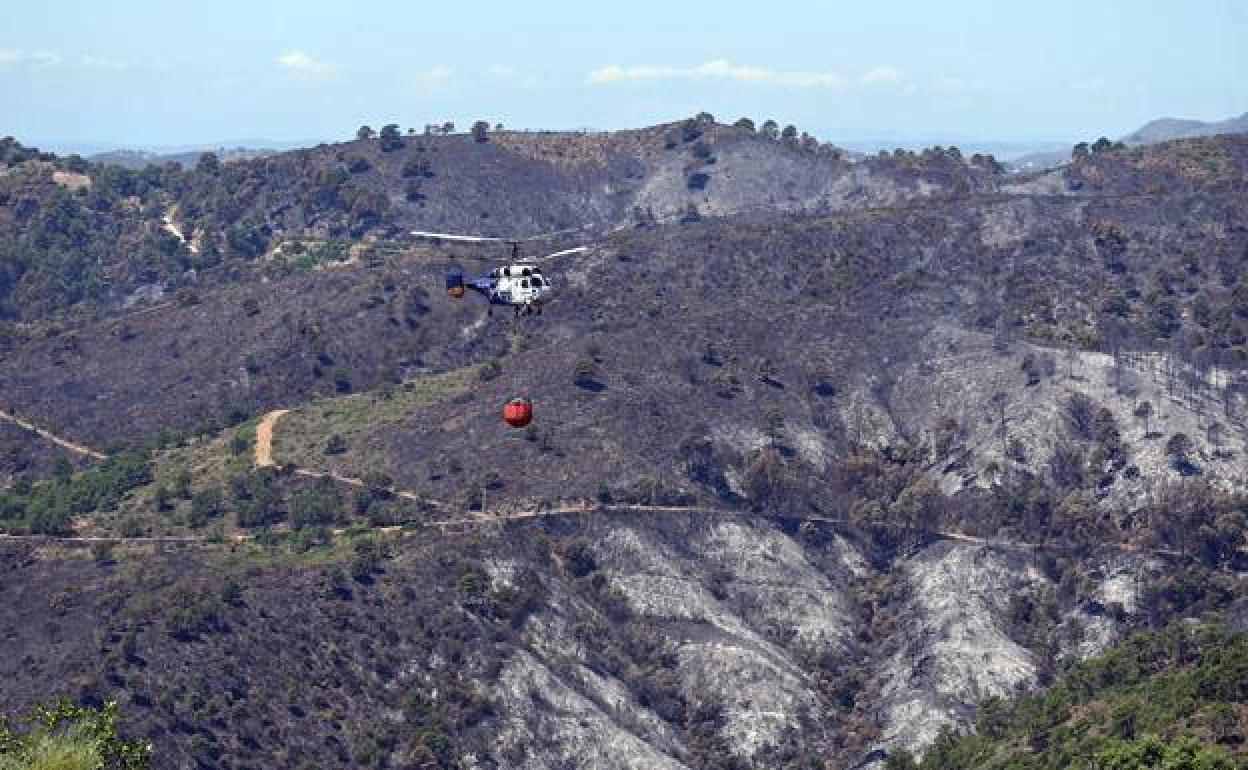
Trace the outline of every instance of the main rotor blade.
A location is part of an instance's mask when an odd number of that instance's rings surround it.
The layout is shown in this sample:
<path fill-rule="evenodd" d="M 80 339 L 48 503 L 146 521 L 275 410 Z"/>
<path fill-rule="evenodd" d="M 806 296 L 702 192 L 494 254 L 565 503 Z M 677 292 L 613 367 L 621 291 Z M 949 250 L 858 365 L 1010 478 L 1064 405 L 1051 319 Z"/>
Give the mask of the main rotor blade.
<path fill-rule="evenodd" d="M 551 253 L 528 261 L 535 262 L 541 262 L 560 257 L 580 253 L 588 252 L 589 248 L 586 246 L 580 246 Z"/>
<path fill-rule="evenodd" d="M 411 231 L 411 235 L 418 237 L 432 238 L 453 241 L 484 242 L 506 242 L 506 239 L 494 237 L 479 236 L 418 231 Z"/>
<path fill-rule="evenodd" d="M 410 231 L 411 235 L 418 237 L 431 238 L 453 241 L 478 242 L 495 242 L 504 243 L 521 242 L 542 240 L 580 231 L 584 228 L 571 228 L 552 232 L 520 237 L 500 237 L 443 233 L 416 230 Z"/>

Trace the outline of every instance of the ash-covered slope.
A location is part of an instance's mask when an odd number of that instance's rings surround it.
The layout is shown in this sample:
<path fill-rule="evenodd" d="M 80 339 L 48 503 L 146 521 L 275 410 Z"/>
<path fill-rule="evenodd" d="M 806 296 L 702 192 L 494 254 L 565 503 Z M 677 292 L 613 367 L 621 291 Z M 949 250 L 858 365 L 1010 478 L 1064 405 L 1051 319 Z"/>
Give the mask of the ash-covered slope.
<path fill-rule="evenodd" d="M 1190 179 L 1166 151 L 1117 161 L 1119 175 L 1158 173 L 1156 193 L 977 196 L 826 215 L 764 214 L 624 230 L 599 239 L 589 253 L 551 266 L 560 296 L 543 317 L 486 316 L 474 297 L 457 304 L 440 294 L 444 258 L 431 251 L 399 255 L 384 264 L 325 270 L 201 294 L 199 304 L 166 307 L 30 341 L 0 363 L 5 407 L 98 446 L 225 418 L 236 407 L 254 413 L 345 390 L 361 391 L 416 375 L 492 363 L 455 404 L 437 401 L 400 421 L 357 424 L 346 455 L 307 458 L 355 476 L 380 468 L 407 487 L 445 500 L 461 493 L 461 480 L 428 465 L 436 457 L 473 475 L 501 474 L 510 498 L 555 500 L 647 485 L 660 497 L 749 498 L 750 463 L 777 446 L 795 478 L 828 483 L 834 459 L 852 446 L 927 441 L 947 471 L 946 490 L 983 484 L 1015 438 L 1024 453 L 1010 465 L 1045 474 L 1054 449 L 1069 436 L 1092 448 L 1093 431 L 1072 435 L 1062 415 L 1073 392 L 1112 410 L 1119 440 L 1112 473 L 1086 471 L 1114 495 L 1175 474 L 1162 449 L 1176 432 L 1188 436 L 1192 456 L 1213 478 L 1234 476 L 1243 430 L 1242 358 L 1248 319 L 1244 267 L 1244 199 L 1232 185 L 1243 160 L 1240 145 L 1206 148 L 1223 177 Z M 529 442 L 500 431 L 496 406 L 519 392 L 535 399 L 540 416 Z M 1134 411 L 1145 400 L 1156 410 L 1158 437 L 1146 442 Z M 817 507 L 820 496 L 801 482 L 795 497 Z M 999 438 L 999 406 L 1008 409 L 1006 441 Z M 304 422 L 315 439 L 316 415 Z"/>
<path fill-rule="evenodd" d="M 1069 565 L 1089 575 L 1074 594 L 1056 590 L 1057 576 L 1008 551 L 943 542 L 885 561 L 871 545 L 830 529 L 760 520 L 603 516 L 487 532 L 467 542 L 392 542 L 390 557 L 286 556 L 194 552 L 145 554 L 125 548 L 92 560 L 4 545 L 2 664 L 6 704 L 16 708 L 55 695 L 122 702 L 131 732 L 151 738 L 163 766 L 243 767 L 260 761 L 296 766 L 330 756 L 344 765 L 506 768 L 802 767 L 826 759 L 846 764 L 874 745 L 922 747 L 940 724 L 965 722 L 983 697 L 1007 694 L 1052 667 L 1030 637 L 1054 622 L 1071 626 L 1056 652 L 1099 648 L 1121 625 L 1084 609 L 1122 575 L 1149 577 L 1148 560 Z M 1114 601 L 1136 611 L 1136 594 L 1119 592 Z M 1034 602 L 1035 623 L 1011 608 Z M 1075 630 L 1108 623 L 1099 636 Z"/>
<path fill-rule="evenodd" d="M 834 148 L 770 139 L 743 129 L 692 120 L 645 129 L 601 134 L 498 133 L 478 141 L 472 136 L 410 136 L 391 140 L 365 139 L 226 163 L 207 155 L 191 169 L 172 164 L 135 170 L 36 153 L 7 138 L 0 146 L 0 249 L 5 279 L 0 285 L 0 314 L 28 321 L 67 311 L 112 313 L 144 296 L 170 294 L 179 288 L 245 281 L 291 239 L 315 239 L 308 249 L 326 258 L 327 241 L 403 235 L 410 228 L 514 237 L 582 227 L 601 231 L 623 225 L 756 210 L 825 210 L 881 204 L 948 191 L 992 189 L 997 176 L 993 164 L 973 165 L 943 154 L 897 163 L 878 161 L 850 166 Z"/>

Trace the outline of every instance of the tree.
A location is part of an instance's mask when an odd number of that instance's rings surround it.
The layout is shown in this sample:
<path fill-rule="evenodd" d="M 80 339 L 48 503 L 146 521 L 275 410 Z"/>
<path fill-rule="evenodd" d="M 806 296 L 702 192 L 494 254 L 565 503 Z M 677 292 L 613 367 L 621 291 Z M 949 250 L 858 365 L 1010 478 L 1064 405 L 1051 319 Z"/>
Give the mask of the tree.
<path fill-rule="evenodd" d="M 164 512 L 172 508 L 173 493 L 168 486 L 162 484 L 157 486 L 153 499 L 158 511 Z"/>
<path fill-rule="evenodd" d="M 352 388 L 349 371 L 342 367 L 336 367 L 331 374 L 335 389 L 339 393 L 349 393 Z"/>
<path fill-rule="evenodd" d="M 1081 142 L 1074 145 L 1072 152 L 1072 158 L 1076 161 L 1086 160 L 1089 156 L 1089 146 L 1087 142 Z"/>
<path fill-rule="evenodd" d="M 1148 401 L 1142 401 L 1134 408 L 1133 415 L 1144 423 L 1144 435 L 1146 439 L 1150 435 L 1149 426 L 1149 419 L 1153 413 L 1153 405 Z"/>
<path fill-rule="evenodd" d="M 1098 408 L 1096 402 L 1084 394 L 1076 391 L 1071 393 L 1067 401 L 1064 415 L 1067 425 L 1073 433 L 1081 439 L 1090 440 L 1094 437 L 1095 422 L 1098 414 Z"/>
<path fill-rule="evenodd" d="M 400 149 L 404 146 L 404 144 L 397 124 L 388 124 L 382 128 L 380 135 L 380 147 L 383 152 L 389 152 Z"/>
<path fill-rule="evenodd" d="M 762 124 L 760 132 L 765 138 L 774 139 L 778 136 L 779 127 L 776 121 L 769 119 Z"/>
<path fill-rule="evenodd" d="M 201 154 L 197 162 L 196 169 L 200 174 L 215 175 L 220 171 L 220 161 L 217 155 L 211 152 L 206 152 Z"/>
<path fill-rule="evenodd" d="M 1114 147 L 1114 143 L 1106 137 L 1099 137 L 1091 146 L 1091 150 L 1093 154 L 1100 154 L 1112 150 Z"/>
<path fill-rule="evenodd" d="M 359 140 L 368 140 L 374 138 L 374 131 L 369 125 L 363 125 L 356 131 L 356 138 Z"/>
<path fill-rule="evenodd" d="M 1166 444 L 1165 451 L 1170 458 L 1175 469 L 1181 474 L 1185 476 L 1193 475 L 1199 472 L 1199 468 L 1192 462 L 1190 455 L 1194 448 L 1193 442 L 1185 433 L 1179 432 L 1172 435 Z"/>
<path fill-rule="evenodd" d="M 300 529 L 334 525 L 340 522 L 344 513 L 343 502 L 331 478 L 327 476 L 319 477 L 312 487 L 302 490 L 294 495 L 291 504 L 292 523 L 296 529 Z"/>
<path fill-rule="evenodd" d="M 1155 768 L 1170 770 L 1233 770 L 1238 765 L 1224 751 L 1216 747 L 1205 747 L 1189 737 L 1181 737 L 1174 741 L 1164 741 L 1156 735 L 1147 735 L 1135 740 L 1111 740 L 1096 755 L 1090 766 L 1103 770 L 1151 770 Z"/>
<path fill-rule="evenodd" d="M 715 120 L 714 116 L 710 113 L 706 111 L 701 111 L 694 117 L 695 121 L 705 124 L 713 124 Z"/>
<path fill-rule="evenodd" d="M 489 123 L 483 120 L 478 120 L 472 125 L 471 132 L 473 137 L 476 142 L 481 143 L 488 141 Z"/>
<path fill-rule="evenodd" d="M 919 765 L 911 754 L 903 748 L 898 748 L 888 753 L 884 766 L 886 770 L 918 770 Z"/>
<path fill-rule="evenodd" d="M 443 123 L 440 129 L 441 133 L 445 135 L 451 134 L 455 132 L 455 125 L 452 121 L 448 121 Z"/>
<path fill-rule="evenodd" d="M 565 550 L 564 557 L 564 564 L 569 574 L 574 577 L 583 577 L 596 570 L 598 566 L 592 545 L 584 539 L 578 539 L 569 543 Z"/>
<path fill-rule="evenodd" d="M 734 127 L 753 133 L 756 129 L 754 122 L 749 117 L 742 117 L 734 123 Z"/>
<path fill-rule="evenodd" d="M 190 520 L 191 526 L 197 528 L 207 524 L 209 520 L 220 516 L 224 509 L 224 499 L 221 489 L 216 487 L 210 487 L 195 494 L 192 498 Z"/>
<path fill-rule="evenodd" d="M 790 124 L 785 126 L 781 134 L 782 141 L 793 142 L 797 140 L 798 134 L 797 128 L 794 125 Z"/>

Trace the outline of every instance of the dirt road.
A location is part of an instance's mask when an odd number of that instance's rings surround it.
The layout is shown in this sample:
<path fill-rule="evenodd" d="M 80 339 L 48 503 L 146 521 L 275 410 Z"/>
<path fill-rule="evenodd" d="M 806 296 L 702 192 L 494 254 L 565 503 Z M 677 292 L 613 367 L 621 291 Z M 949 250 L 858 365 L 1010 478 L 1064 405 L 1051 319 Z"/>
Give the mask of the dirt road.
<path fill-rule="evenodd" d="M 65 449 L 80 455 L 99 460 L 105 459 L 106 455 L 91 448 L 63 438 L 4 411 L 0 411 L 0 420 L 4 420 L 35 433 L 45 439 Z"/>
<path fill-rule="evenodd" d="M 272 467 L 277 463 L 273 460 L 272 449 L 273 435 L 276 422 L 284 415 L 288 413 L 290 409 L 277 409 L 269 412 L 262 417 L 256 427 L 255 448 L 255 466 L 260 467 Z"/>

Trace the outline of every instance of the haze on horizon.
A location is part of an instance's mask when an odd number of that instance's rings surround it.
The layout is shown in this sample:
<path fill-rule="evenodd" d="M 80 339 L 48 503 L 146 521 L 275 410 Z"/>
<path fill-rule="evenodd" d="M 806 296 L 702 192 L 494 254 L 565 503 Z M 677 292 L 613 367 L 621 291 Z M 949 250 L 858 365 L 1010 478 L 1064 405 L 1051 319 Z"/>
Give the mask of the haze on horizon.
<path fill-rule="evenodd" d="M 119 6 L 81 0 L 9 7 L 0 40 L 0 133 L 53 149 L 75 146 L 177 146 L 256 138 L 281 142 L 348 138 L 361 123 L 415 127 L 452 120 L 463 128 L 477 118 L 515 128 L 627 128 L 662 122 L 707 109 L 722 120 L 775 118 L 828 140 L 934 137 L 1024 142 L 1121 135 L 1158 116 L 1218 120 L 1248 110 L 1248 9 L 1235 0 L 1087 4 L 1061 0 L 1039 7 L 1005 9 L 986 0 L 959 0 L 937 4 L 902 1 L 717 5 L 642 1 L 605 7 L 561 0 L 521 3 L 377 3 L 366 7 L 326 2 L 177 4 L 140 0 Z"/>

